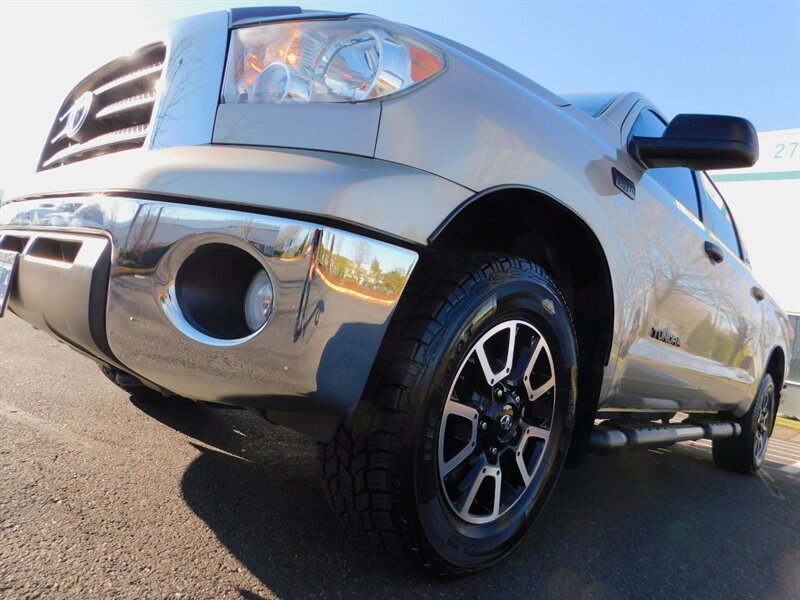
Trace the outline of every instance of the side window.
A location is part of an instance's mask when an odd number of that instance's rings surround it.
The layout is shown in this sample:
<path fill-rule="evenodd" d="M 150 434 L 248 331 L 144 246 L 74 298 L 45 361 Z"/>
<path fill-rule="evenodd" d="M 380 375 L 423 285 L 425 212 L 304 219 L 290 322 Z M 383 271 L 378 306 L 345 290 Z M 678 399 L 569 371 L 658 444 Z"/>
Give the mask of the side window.
<path fill-rule="evenodd" d="M 661 168 L 648 170 L 647 174 L 664 188 L 699 220 L 702 218 L 695 184 L 692 171 L 686 168 L 678 167 L 676 168 Z M 666 128 L 666 124 L 653 112 L 649 110 L 643 110 L 637 118 L 631 130 L 630 136 L 660 137 Z"/>
<path fill-rule="evenodd" d="M 717 189 L 705 173 L 701 173 L 699 178 L 705 195 L 709 200 L 707 206 L 709 214 L 706 220 L 708 224 L 715 234 L 729 249 L 733 254 L 742 259 L 743 257 L 734 221 L 731 213 L 725 201 Z"/>

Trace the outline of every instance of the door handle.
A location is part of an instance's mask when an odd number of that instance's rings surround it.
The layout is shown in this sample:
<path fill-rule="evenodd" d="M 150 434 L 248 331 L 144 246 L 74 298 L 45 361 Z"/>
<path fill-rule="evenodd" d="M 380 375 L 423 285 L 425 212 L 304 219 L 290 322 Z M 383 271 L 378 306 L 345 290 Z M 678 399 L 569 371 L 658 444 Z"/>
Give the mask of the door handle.
<path fill-rule="evenodd" d="M 724 259 L 724 255 L 721 248 L 717 245 L 707 240 L 704 244 L 704 250 L 707 255 L 712 262 L 716 264 L 721 263 Z"/>
<path fill-rule="evenodd" d="M 753 286 L 751 289 L 751 295 L 757 300 L 755 301 L 761 302 L 765 297 L 765 293 L 761 288 L 757 286 Z"/>

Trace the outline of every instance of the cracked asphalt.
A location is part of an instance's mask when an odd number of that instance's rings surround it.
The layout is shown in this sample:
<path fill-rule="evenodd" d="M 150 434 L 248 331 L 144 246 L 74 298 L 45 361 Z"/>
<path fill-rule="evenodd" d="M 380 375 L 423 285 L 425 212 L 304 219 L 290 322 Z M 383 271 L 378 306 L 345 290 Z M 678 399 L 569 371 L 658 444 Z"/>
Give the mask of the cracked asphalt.
<path fill-rule="evenodd" d="M 153 403 L 132 399 L 105 379 L 94 364 L 11 315 L 0 320 L 0 598 L 477 598 L 671 599 L 676 598 L 800 598 L 800 475 L 789 466 L 800 459 L 800 444 L 781 439 L 758 478 L 721 472 L 713 466 L 708 446 L 698 443 L 608 457 L 590 457 L 581 469 L 566 471 L 534 532 L 504 564 L 475 576 L 447 582 L 431 581 L 400 569 L 347 533 L 327 507 L 318 483 L 314 445 L 301 436 L 267 424 L 246 411 L 216 409 L 168 401 Z"/>

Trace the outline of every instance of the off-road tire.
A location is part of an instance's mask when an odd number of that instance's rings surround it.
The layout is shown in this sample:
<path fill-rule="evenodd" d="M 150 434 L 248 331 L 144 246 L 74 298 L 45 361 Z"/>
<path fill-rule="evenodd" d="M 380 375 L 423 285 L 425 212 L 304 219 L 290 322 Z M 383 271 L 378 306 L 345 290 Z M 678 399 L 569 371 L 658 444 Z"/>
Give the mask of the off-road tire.
<path fill-rule="evenodd" d="M 763 461 L 767 440 L 772 432 L 776 412 L 775 407 L 776 400 L 774 383 L 770 374 L 765 374 L 759 386 L 758 391 L 749 411 L 743 416 L 735 420 L 741 425 L 742 431 L 740 435 L 734 438 L 728 438 L 712 441 L 712 447 L 713 459 L 716 466 L 731 471 L 744 474 L 755 474 L 760 468 Z M 759 452 L 759 435 L 764 446 L 763 452 Z"/>
<path fill-rule="evenodd" d="M 577 369 L 577 347 L 572 319 L 560 291 L 541 267 L 521 259 L 493 254 L 428 259 L 419 264 L 393 318 L 367 388 L 351 425 L 341 425 L 331 442 L 321 445 L 323 488 L 334 511 L 352 529 L 385 549 L 393 558 L 437 576 L 464 574 L 490 566 L 503 558 L 523 539 L 551 494 L 567 454 L 575 416 Z M 455 376 L 454 367 L 486 331 L 512 317 L 524 319 L 533 324 L 552 347 L 552 363 L 555 377 L 551 445 L 546 440 L 532 480 L 537 477 L 535 493 L 525 491 L 508 511 L 489 525 L 475 525 L 461 521 L 443 497 L 436 451 L 440 419 Z"/>

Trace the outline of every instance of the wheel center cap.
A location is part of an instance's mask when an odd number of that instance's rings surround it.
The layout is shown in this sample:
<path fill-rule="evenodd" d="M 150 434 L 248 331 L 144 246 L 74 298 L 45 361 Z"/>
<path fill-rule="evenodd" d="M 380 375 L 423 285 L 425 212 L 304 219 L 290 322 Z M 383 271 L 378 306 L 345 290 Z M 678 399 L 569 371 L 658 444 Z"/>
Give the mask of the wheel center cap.
<path fill-rule="evenodd" d="M 501 427 L 504 431 L 508 431 L 512 427 L 513 423 L 513 416 L 510 414 L 503 414 L 501 417 L 499 422 Z"/>

